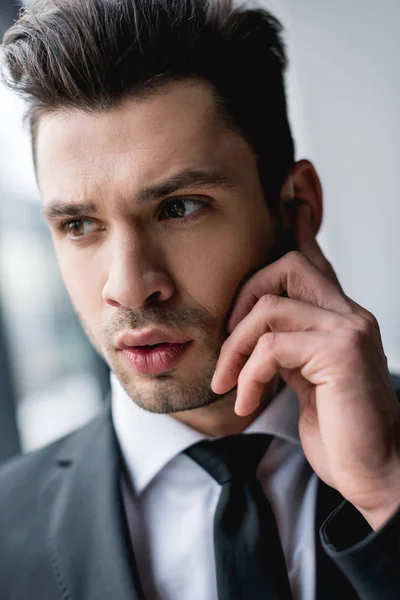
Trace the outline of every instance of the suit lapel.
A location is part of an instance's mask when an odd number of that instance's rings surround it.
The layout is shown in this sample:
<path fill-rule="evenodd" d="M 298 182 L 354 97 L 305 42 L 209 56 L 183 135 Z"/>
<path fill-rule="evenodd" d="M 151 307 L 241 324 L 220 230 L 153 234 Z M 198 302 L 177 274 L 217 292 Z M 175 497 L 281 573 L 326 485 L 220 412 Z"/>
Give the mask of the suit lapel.
<path fill-rule="evenodd" d="M 42 492 L 47 512 L 48 530 L 48 543 L 52 556 L 52 561 L 62 597 L 76 600 L 144 600 L 128 534 L 119 483 L 121 460 L 111 420 L 110 409 L 106 408 L 92 423 L 68 438 L 62 452 L 57 458 L 53 477 Z"/>
<path fill-rule="evenodd" d="M 315 528 L 316 556 L 316 600 L 357 600 L 358 596 L 351 585 L 340 570 L 325 552 L 321 544 L 319 532 L 321 526 L 326 519 L 343 500 L 342 495 L 319 479 L 318 484 Z"/>

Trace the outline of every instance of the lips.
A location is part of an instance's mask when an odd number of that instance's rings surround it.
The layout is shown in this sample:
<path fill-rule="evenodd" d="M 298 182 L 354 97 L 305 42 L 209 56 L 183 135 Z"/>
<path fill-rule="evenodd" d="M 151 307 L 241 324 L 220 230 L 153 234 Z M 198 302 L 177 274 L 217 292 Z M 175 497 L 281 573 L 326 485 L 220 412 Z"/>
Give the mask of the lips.
<path fill-rule="evenodd" d="M 164 343 L 171 344 L 184 344 L 191 340 L 186 337 L 172 334 L 172 333 L 158 329 L 154 329 L 152 330 L 146 330 L 138 333 L 130 332 L 125 332 L 120 335 L 117 341 L 116 346 L 118 350 L 124 350 L 130 348 L 152 346 L 157 346 Z"/>
<path fill-rule="evenodd" d="M 155 375 L 170 371 L 176 367 L 178 363 L 188 351 L 193 343 L 193 340 L 183 344 L 171 343 L 164 343 L 158 344 L 154 347 L 140 346 L 130 347 L 121 350 L 121 354 L 128 365 L 141 375 Z"/>

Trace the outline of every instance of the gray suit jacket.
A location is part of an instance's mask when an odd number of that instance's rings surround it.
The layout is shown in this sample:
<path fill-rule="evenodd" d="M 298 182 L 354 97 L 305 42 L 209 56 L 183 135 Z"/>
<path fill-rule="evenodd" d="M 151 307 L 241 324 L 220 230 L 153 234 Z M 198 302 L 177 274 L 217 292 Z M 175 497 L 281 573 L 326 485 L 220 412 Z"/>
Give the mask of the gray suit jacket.
<path fill-rule="evenodd" d="M 112 423 L 109 405 L 105 409 L 88 425 L 40 450 L 11 459 L 0 468 L 0 600 L 143 600 L 143 594 L 129 537 L 121 495 L 119 476 L 123 466 Z M 320 480 L 315 524 L 317 583 L 317 600 L 394 600 L 400 598 L 400 510 L 390 521 L 383 532 L 374 533 L 353 507 L 347 503 L 334 512 L 344 499 L 339 494 Z"/>

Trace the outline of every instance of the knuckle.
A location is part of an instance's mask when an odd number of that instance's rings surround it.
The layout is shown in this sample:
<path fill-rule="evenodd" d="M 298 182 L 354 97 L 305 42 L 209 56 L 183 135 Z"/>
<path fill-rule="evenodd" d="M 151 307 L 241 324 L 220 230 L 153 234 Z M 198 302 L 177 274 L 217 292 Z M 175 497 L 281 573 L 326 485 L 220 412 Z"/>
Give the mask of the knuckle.
<path fill-rule="evenodd" d="M 351 315 L 351 320 L 356 329 L 359 333 L 364 335 L 369 336 L 376 332 L 377 328 L 379 331 L 379 326 L 377 320 L 372 314 L 366 311 L 362 314 L 357 313 Z"/>
<path fill-rule="evenodd" d="M 306 259 L 305 255 L 299 251 L 297 250 L 292 250 L 285 255 L 284 258 L 287 262 L 297 264 L 303 264 Z"/>
<path fill-rule="evenodd" d="M 334 362 L 340 364 L 344 361 L 347 363 L 355 353 L 355 350 L 357 354 L 358 335 L 355 329 L 342 329 L 336 331 L 332 337 L 332 341 L 326 349 L 329 355 Z"/>
<path fill-rule="evenodd" d="M 377 330 L 380 331 L 380 327 L 377 319 L 376 318 L 370 311 L 366 310 L 365 311 L 365 318 L 368 322 L 369 323 L 373 330 Z"/>
<path fill-rule="evenodd" d="M 270 349 L 274 346 L 275 340 L 275 332 L 267 332 L 262 335 L 259 339 L 260 343 L 263 348 L 266 348 Z"/>
<path fill-rule="evenodd" d="M 355 312 L 353 310 L 349 316 L 353 327 L 354 328 L 358 330 L 363 331 L 363 330 L 365 326 L 365 320 L 363 316 L 361 316 L 359 312 Z"/>
<path fill-rule="evenodd" d="M 341 330 L 339 345 L 339 349 L 343 354 L 344 358 L 348 350 L 361 347 L 363 345 L 365 338 L 364 333 L 360 329 L 352 328 Z"/>
<path fill-rule="evenodd" d="M 272 294 L 265 294 L 261 297 L 262 307 L 264 308 L 271 309 L 276 308 L 280 306 L 282 302 L 282 298 L 279 296 Z"/>

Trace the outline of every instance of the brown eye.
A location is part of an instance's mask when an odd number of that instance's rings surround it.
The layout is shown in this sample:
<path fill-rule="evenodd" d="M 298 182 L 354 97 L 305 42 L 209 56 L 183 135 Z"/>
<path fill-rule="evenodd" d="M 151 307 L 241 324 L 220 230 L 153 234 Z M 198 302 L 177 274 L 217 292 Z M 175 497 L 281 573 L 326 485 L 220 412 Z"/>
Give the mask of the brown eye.
<path fill-rule="evenodd" d="M 181 199 L 175 199 L 165 202 L 163 206 L 163 209 L 167 216 L 167 218 L 183 220 L 187 218 L 190 218 L 192 214 L 197 213 L 199 208 L 205 206 L 205 203 L 194 199 L 189 199 L 183 198 Z"/>
<path fill-rule="evenodd" d="M 84 218 L 82 219 L 73 219 L 63 222 L 60 227 L 63 232 L 67 232 L 69 239 L 81 239 L 87 237 L 93 231 L 95 224 L 93 220 Z"/>
<path fill-rule="evenodd" d="M 78 236 L 78 237 L 83 234 L 83 225 L 82 221 L 73 221 L 68 224 L 68 231 L 74 236 Z"/>

